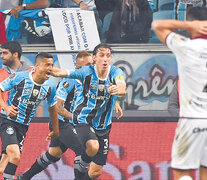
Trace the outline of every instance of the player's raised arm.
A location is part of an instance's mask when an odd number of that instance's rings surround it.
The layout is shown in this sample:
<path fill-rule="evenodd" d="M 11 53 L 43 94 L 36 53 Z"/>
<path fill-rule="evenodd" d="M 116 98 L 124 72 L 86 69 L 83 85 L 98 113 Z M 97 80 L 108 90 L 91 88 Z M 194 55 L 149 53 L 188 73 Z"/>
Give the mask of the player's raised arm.
<path fill-rule="evenodd" d="M 188 21 L 172 20 L 169 19 L 165 20 L 159 20 L 153 21 L 152 26 L 152 28 L 160 40 L 161 42 L 165 43 L 167 36 L 174 30 L 178 29 L 182 29 L 186 30 L 190 33 L 192 37 L 197 36 L 197 34 L 207 34 L 207 21 L 195 21 L 197 20 L 192 21 Z"/>

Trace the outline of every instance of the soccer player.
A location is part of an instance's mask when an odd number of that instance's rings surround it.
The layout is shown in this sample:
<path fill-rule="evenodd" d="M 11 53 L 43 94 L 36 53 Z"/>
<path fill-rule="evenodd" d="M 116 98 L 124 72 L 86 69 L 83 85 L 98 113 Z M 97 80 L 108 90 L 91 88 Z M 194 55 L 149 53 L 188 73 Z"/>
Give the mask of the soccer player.
<path fill-rule="evenodd" d="M 71 112 L 72 112 L 75 100 L 78 94 L 81 90 L 81 85 L 79 81 L 72 79 L 67 78 L 63 78 L 60 82 L 56 91 L 57 95 L 57 104 L 59 123 L 59 127 L 60 133 L 59 137 L 51 140 L 49 150 L 38 158 L 29 170 L 28 170 L 23 174 L 19 174 L 17 177 L 18 180 L 28 180 L 40 172 L 47 168 L 49 164 L 54 163 L 59 160 L 63 153 L 69 148 L 73 150 L 77 155 L 84 154 L 84 149 L 78 137 L 76 130 L 75 130 L 73 121 L 71 120 L 72 116 Z M 90 54 L 86 51 L 82 51 L 77 54 L 76 60 L 76 68 L 78 69 L 83 66 L 93 64 L 93 60 Z M 52 129 L 50 123 L 50 129 Z"/>
<path fill-rule="evenodd" d="M 191 170 L 196 169 L 200 169 L 200 180 L 206 180 L 207 174 L 207 150 L 206 152 L 207 144 L 207 20 L 207 9 L 204 7 L 192 7 L 187 14 L 187 21 L 171 20 L 158 20 L 153 22 L 152 25 L 153 29 L 161 41 L 166 44 L 175 55 L 178 65 L 178 73 L 180 85 L 179 88 L 180 112 L 180 117 L 172 149 L 172 160 L 171 165 L 173 169 L 174 180 L 185 179 L 192 179 L 192 174 Z M 172 31 L 177 29 L 183 29 L 189 32 L 191 39 L 180 35 Z"/>
<path fill-rule="evenodd" d="M 82 143 L 85 147 L 88 158 L 83 160 L 81 156 L 77 156 L 75 160 L 75 169 L 80 172 L 78 178 L 82 180 L 87 179 L 94 179 L 101 175 L 103 165 L 105 165 L 107 157 L 109 145 L 109 136 L 111 128 L 113 110 L 117 99 L 117 95 L 125 95 L 126 91 L 126 84 L 123 77 L 123 73 L 121 69 L 110 64 L 111 60 L 111 48 L 106 44 L 98 44 L 94 49 L 93 54 L 93 58 L 95 62 L 95 66 L 86 66 L 79 69 L 73 70 L 61 70 L 53 67 L 53 76 L 68 76 L 69 78 L 78 79 L 82 82 L 82 92 L 78 96 L 74 106 L 73 115 L 73 121 L 76 125 L 76 129 L 79 137 Z M 90 163 L 91 161 L 90 167 L 88 172 L 86 163 Z M 86 167 L 85 170 L 81 167 Z"/>
<path fill-rule="evenodd" d="M 3 68 L 0 69 L 0 82 L 1 82 L 7 78 L 13 73 L 21 71 L 30 70 L 33 68 L 29 66 L 24 62 L 20 60 L 22 53 L 22 48 L 20 44 L 18 42 L 14 41 L 9 41 L 7 42 L 2 44 L 1 47 L 1 57 L 3 65 Z M 5 168 L 8 162 L 6 152 L 2 152 L 2 154 L 0 164 L 0 174 L 3 174 Z M 1 93 L 3 94 L 3 97 L 6 102 L 7 100 L 9 95 L 9 91 Z M 0 106 L 0 110 L 1 112 L 1 108 Z"/>
<path fill-rule="evenodd" d="M 34 71 L 26 71 L 18 72 L 13 74 L 8 78 L 0 83 L 0 104 L 2 108 L 1 114 L 1 118 L 2 122 L 0 128 L 2 143 L 2 147 L 3 151 L 6 151 L 8 158 L 8 163 L 5 169 L 3 174 L 4 180 L 10 180 L 14 179 L 16 169 L 19 163 L 20 157 L 20 152 L 22 151 L 24 139 L 30 123 L 31 119 L 34 115 L 36 109 L 40 102 L 47 98 L 49 106 L 49 112 L 53 127 L 53 131 L 48 134 L 46 140 L 49 140 L 54 137 L 59 135 L 59 131 L 56 105 L 57 101 L 56 94 L 56 87 L 53 81 L 49 79 L 53 66 L 53 57 L 47 53 L 42 52 L 37 55 L 35 63 Z M 2 92 L 11 90 L 9 94 L 9 98 L 7 102 L 3 101 Z"/>

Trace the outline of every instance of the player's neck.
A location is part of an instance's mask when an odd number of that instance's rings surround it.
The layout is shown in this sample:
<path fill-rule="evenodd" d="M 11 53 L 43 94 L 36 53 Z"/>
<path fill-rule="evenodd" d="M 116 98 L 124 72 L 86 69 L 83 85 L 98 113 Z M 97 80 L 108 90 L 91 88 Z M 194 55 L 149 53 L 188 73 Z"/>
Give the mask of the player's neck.
<path fill-rule="evenodd" d="M 96 72 L 99 78 L 101 79 L 105 79 L 107 77 L 109 69 L 109 67 L 105 69 L 97 68 L 99 67 L 95 66 L 96 70 Z"/>
<path fill-rule="evenodd" d="M 32 74 L 33 81 L 38 84 L 42 84 L 46 81 L 44 79 L 40 78 L 38 73 L 34 72 Z"/>

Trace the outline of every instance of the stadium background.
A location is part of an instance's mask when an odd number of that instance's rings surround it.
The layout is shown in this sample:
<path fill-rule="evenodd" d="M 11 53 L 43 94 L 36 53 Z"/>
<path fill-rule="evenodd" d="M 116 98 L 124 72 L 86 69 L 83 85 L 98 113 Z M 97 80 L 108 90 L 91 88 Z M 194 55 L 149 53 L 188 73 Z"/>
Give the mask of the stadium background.
<path fill-rule="evenodd" d="M 157 44 L 134 44 L 120 45 L 112 44 L 113 52 L 112 63 L 120 67 L 124 70 L 127 87 L 127 94 L 124 98 L 119 98 L 119 102 L 124 111 L 124 117 L 119 120 L 116 119 L 114 114 L 112 129 L 110 136 L 110 148 L 107 163 L 103 169 L 103 173 L 97 180 L 172 180 L 170 164 L 171 156 L 170 156 L 174 133 L 176 126 L 177 118 L 172 118 L 167 111 L 167 106 L 168 100 L 177 77 L 177 70 L 175 58 L 165 46 L 159 44 L 160 42 L 152 31 L 152 36 L 149 43 L 159 43 Z M 38 156 L 47 150 L 49 142 L 44 141 L 49 131 L 48 124 L 48 116 L 47 103 L 44 101 L 44 110 L 41 118 L 34 118 L 30 126 L 25 140 L 24 147 L 17 173 L 22 173 L 29 168 Z M 46 51 L 52 53 L 55 61 L 55 66 L 63 68 L 74 68 L 74 56 L 77 52 L 56 51 L 54 45 L 23 45 L 23 55 L 21 59 L 30 65 L 34 65 L 34 60 L 37 53 L 41 51 Z M 46 170 L 35 176 L 33 179 L 38 180 L 67 180 L 73 179 L 73 165 L 74 153 L 69 149 L 58 162 L 49 166 Z M 154 10 L 153 19 L 165 19 L 169 18 L 174 19 L 174 13 L 173 5 L 174 1 L 170 0 L 159 0 L 159 3 L 153 5 Z M 184 7 L 180 5 L 179 18 L 184 20 L 185 12 Z M 198 174 L 196 171 L 194 180 L 198 180 Z M 0 58 L 0 67 L 2 67 L 2 63 Z M 54 78 L 56 83 L 60 80 Z M 23 36 L 23 41 L 26 39 Z M 1 175 L 0 179 L 3 179 Z"/>

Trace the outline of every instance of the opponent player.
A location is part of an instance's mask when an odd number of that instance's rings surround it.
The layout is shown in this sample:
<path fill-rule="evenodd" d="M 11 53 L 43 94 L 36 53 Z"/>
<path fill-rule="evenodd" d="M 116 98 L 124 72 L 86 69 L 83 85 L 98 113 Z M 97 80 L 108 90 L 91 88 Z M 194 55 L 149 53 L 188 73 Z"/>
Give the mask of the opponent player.
<path fill-rule="evenodd" d="M 102 173 L 102 169 L 103 165 L 105 165 L 107 157 L 109 145 L 109 135 L 111 128 L 112 119 L 112 115 L 116 100 L 118 95 L 124 95 L 126 92 L 126 84 L 123 77 L 123 73 L 121 69 L 110 64 L 111 60 L 111 48 L 106 44 L 100 44 L 95 47 L 93 54 L 93 58 L 95 62 L 95 66 L 85 66 L 80 69 L 72 70 L 61 70 L 53 67 L 53 76 L 69 76 L 69 78 L 79 79 L 82 84 L 82 92 L 78 95 L 73 113 L 73 121 L 76 125 L 76 129 L 79 137 L 86 148 L 86 152 L 89 157 L 83 161 L 82 157 L 76 157 L 76 162 L 80 162 L 74 167 L 81 172 L 77 178 L 82 180 L 87 179 L 94 179 L 98 177 Z M 86 163 L 91 163 L 89 162 L 93 161 L 90 165 L 89 172 L 87 172 L 88 168 Z"/>
<path fill-rule="evenodd" d="M 59 135 L 58 120 L 57 116 L 56 101 L 57 103 L 56 94 L 56 88 L 54 83 L 49 79 L 53 66 L 53 57 L 47 53 L 39 53 L 36 57 L 34 72 L 28 71 L 18 72 L 13 74 L 7 79 L 0 83 L 0 105 L 2 108 L 1 115 L 2 123 L 0 127 L 1 136 L 2 142 L 2 149 L 7 152 L 8 159 L 8 163 L 3 174 L 4 180 L 10 180 L 14 179 L 16 169 L 19 163 L 20 157 L 20 152 L 22 151 L 24 139 L 26 135 L 31 119 L 34 115 L 36 109 L 40 102 L 47 98 L 49 106 L 49 112 L 53 127 L 53 131 L 49 133 L 46 139 L 49 140 L 55 136 Z M 3 100 L 2 93 L 3 91 L 7 91 L 11 89 L 7 103 Z"/>
<path fill-rule="evenodd" d="M 192 175 L 191 170 L 200 168 L 200 180 L 207 180 L 207 150 L 206 152 L 207 144 L 207 101 L 207 50 L 207 9 L 204 7 L 192 7 L 187 14 L 187 21 L 169 20 L 158 20 L 153 22 L 152 25 L 153 29 L 161 41 L 167 45 L 175 55 L 178 65 L 178 72 L 180 85 L 179 89 L 180 111 L 180 117 L 172 149 L 172 165 L 174 177 L 175 180 L 182 179 L 191 179 Z M 187 38 L 172 31 L 177 29 L 183 29 L 188 31 L 192 39 Z"/>

